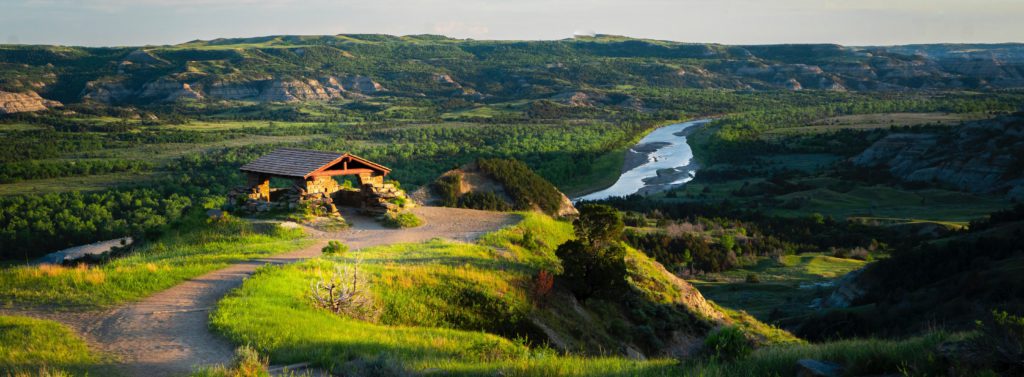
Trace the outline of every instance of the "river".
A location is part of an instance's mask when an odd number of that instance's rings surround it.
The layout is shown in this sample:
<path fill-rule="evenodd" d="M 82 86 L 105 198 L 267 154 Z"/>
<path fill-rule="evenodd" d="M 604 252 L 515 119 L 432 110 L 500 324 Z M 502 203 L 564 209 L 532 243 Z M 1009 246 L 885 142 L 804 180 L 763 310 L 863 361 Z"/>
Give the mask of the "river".
<path fill-rule="evenodd" d="M 654 130 L 638 142 L 628 153 L 625 168 L 628 168 L 611 187 L 573 199 L 574 201 L 587 200 L 600 200 L 617 196 L 625 196 L 637 193 L 644 194 L 668 190 L 692 180 L 697 168 L 692 162 L 693 154 L 685 135 L 688 128 L 708 123 L 710 118 L 667 125 Z M 639 158 L 639 163 L 633 161 Z M 646 154 L 646 163 L 643 159 Z"/>

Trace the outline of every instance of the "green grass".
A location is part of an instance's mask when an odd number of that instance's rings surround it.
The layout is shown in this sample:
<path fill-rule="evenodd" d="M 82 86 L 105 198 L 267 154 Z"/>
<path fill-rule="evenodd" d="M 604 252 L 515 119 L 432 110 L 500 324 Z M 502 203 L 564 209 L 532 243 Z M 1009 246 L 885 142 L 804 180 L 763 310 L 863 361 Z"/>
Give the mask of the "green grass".
<path fill-rule="evenodd" d="M 323 123 L 309 122 L 297 122 L 275 121 L 256 120 L 248 121 L 199 121 L 197 120 L 182 124 L 161 126 L 163 128 L 180 130 L 199 131 L 224 131 L 241 130 L 255 128 L 268 128 L 272 127 L 286 129 L 296 128 L 313 127 L 321 125 Z"/>
<path fill-rule="evenodd" d="M 111 159 L 144 160 L 160 165 L 165 164 L 183 156 L 199 154 L 221 148 L 235 148 L 252 145 L 271 144 L 298 144 L 326 137 L 321 135 L 273 136 L 250 135 L 242 137 L 209 143 L 172 143 L 144 144 L 127 148 L 118 148 L 72 153 L 62 158 L 71 161 L 85 159 Z M 8 184 L 0 184 L 0 195 L 22 195 L 28 193 L 50 193 L 80 191 L 85 192 L 100 191 L 118 187 L 126 187 L 148 184 L 159 172 L 138 172 L 134 173 L 122 173 L 26 180 Z"/>
<path fill-rule="evenodd" d="M 280 136 L 246 135 L 246 136 L 206 143 L 170 143 L 144 144 L 128 148 L 113 149 L 85 152 L 68 156 L 74 158 L 105 158 L 142 159 L 159 163 L 167 162 L 179 157 L 192 154 L 197 154 L 220 148 L 234 148 L 252 145 L 273 144 L 297 144 L 325 137 L 325 135 L 298 135 Z"/>
<path fill-rule="evenodd" d="M 824 187 L 824 183 L 838 183 L 836 182 L 817 182 L 820 188 L 777 196 L 776 198 L 784 202 L 798 203 L 798 209 L 778 209 L 771 212 L 784 216 L 803 215 L 809 213 L 819 213 L 837 218 L 857 217 L 859 216 L 907 218 L 931 221 L 947 221 L 960 222 L 978 218 L 997 210 L 1007 207 L 1008 203 L 1003 199 L 941 189 L 907 190 L 885 186 L 856 186 L 846 192 L 840 192 Z"/>
<path fill-rule="evenodd" d="M 352 371 L 369 365 L 414 372 L 440 370 L 450 375 L 493 375 L 498 372 L 519 376 L 573 376 L 596 375 L 621 376 L 646 375 L 657 376 L 678 374 L 675 361 L 664 359 L 637 361 L 615 357 L 563 356 L 545 347 L 534 347 L 494 334 L 508 331 L 525 322 L 533 309 L 526 285 L 536 269 L 557 266 L 557 260 L 552 260 L 554 247 L 571 237 L 571 225 L 537 214 L 525 214 L 522 222 L 486 236 L 477 244 L 438 240 L 417 244 L 390 245 L 353 251 L 342 258 L 320 258 L 289 266 L 262 268 L 240 288 L 221 302 L 211 318 L 213 328 L 239 344 L 248 344 L 268 355 L 272 363 L 281 364 L 309 361 L 330 369 Z M 356 320 L 315 309 L 307 297 L 310 282 L 323 271 L 330 271 L 340 264 L 352 264 L 358 261 L 363 279 L 368 279 L 373 298 L 380 309 L 379 319 L 374 323 Z M 537 242 L 527 247 L 520 244 L 528 231 Z"/>
<path fill-rule="evenodd" d="M 937 350 L 939 345 L 947 341 L 961 340 L 965 335 L 953 335 L 942 333 L 934 333 L 923 336 L 902 340 L 848 340 L 816 344 L 801 344 L 767 347 L 756 350 L 750 355 L 730 362 L 699 360 L 684 364 L 685 376 L 717 377 L 766 376 L 790 376 L 797 375 L 797 361 L 801 359 L 813 359 L 838 363 L 846 367 L 843 375 L 853 376 L 868 375 L 879 375 L 895 373 L 917 375 L 944 375 L 948 372 Z"/>
<path fill-rule="evenodd" d="M 24 376 L 51 375 L 103 375 L 104 358 L 90 351 L 85 342 L 65 326 L 56 322 L 16 316 L 0 316 L 0 370 L 6 375 Z"/>
<path fill-rule="evenodd" d="M 576 197 L 608 187 L 614 184 L 621 174 L 625 158 L 625 154 L 629 147 L 625 147 L 605 154 L 595 159 L 593 163 L 592 173 L 579 177 L 567 182 L 560 182 L 556 185 L 569 197 Z"/>
<path fill-rule="evenodd" d="M 763 161 L 777 167 L 797 170 L 805 172 L 816 172 L 827 168 L 843 158 L 841 156 L 832 154 L 814 154 L 808 153 L 806 154 L 778 154 L 759 158 Z"/>
<path fill-rule="evenodd" d="M 827 289 L 816 284 L 822 284 L 863 266 L 867 263 L 859 260 L 838 258 L 818 253 L 807 253 L 798 255 L 788 255 L 777 258 L 758 258 L 753 264 L 724 272 L 705 275 L 689 281 L 708 298 L 729 310 L 748 313 L 761 321 L 769 321 L 778 318 L 772 318 L 772 311 L 779 311 L 775 315 L 794 315 L 810 310 L 808 306 L 813 299 L 824 293 Z M 746 277 L 750 274 L 755 274 L 761 283 L 746 283 Z"/>
<path fill-rule="evenodd" d="M 551 246 L 571 237 L 571 226 L 537 214 L 524 214 L 523 222 L 485 236 L 476 244 L 434 240 L 419 244 L 392 245 L 352 251 L 342 258 L 324 257 L 292 265 L 263 268 L 219 304 L 211 319 L 213 328 L 237 344 L 250 345 L 274 364 L 309 362 L 328 369 L 361 375 L 374 371 L 387 375 L 427 373 L 460 376 L 731 376 L 793 375 L 798 358 L 812 358 L 843 363 L 858 375 L 867 373 L 898 372 L 904 367 L 926 368 L 933 359 L 935 346 L 954 337 L 942 333 L 899 341 L 855 340 L 809 345 L 778 329 L 762 324 L 741 311 L 722 310 L 745 331 L 762 334 L 765 346 L 744 357 L 728 363 L 696 357 L 685 363 L 670 359 L 634 360 L 618 357 L 593 357 L 565 354 L 496 335 L 494 325 L 529 315 L 532 306 L 521 282 L 539 267 L 551 266 Z M 357 262 L 381 314 L 375 322 L 356 320 L 314 308 L 308 296 L 308 286 L 321 272 Z M 658 276 L 656 266 L 634 251 L 630 255 L 631 283 L 655 302 L 674 302 L 680 292 L 667 292 L 658 285 L 671 285 L 667 278 L 637 279 L 638 275 Z M 841 267 L 821 265 L 832 260 L 820 258 L 786 258 L 778 268 L 801 268 L 806 274 L 829 275 Z M 529 249 L 521 245 L 526 232 L 533 232 L 540 245 Z"/>
<path fill-rule="evenodd" d="M 381 217 L 380 220 L 383 225 L 393 228 L 411 228 L 423 225 L 423 220 L 418 217 L 414 214 L 410 212 L 403 212 L 399 213 L 389 213 Z"/>
<path fill-rule="evenodd" d="M 856 218 L 889 218 L 904 219 L 903 223 L 930 223 L 960 225 L 998 210 L 1011 206 L 1006 199 L 989 195 L 974 194 L 938 188 L 913 190 L 881 185 L 871 185 L 825 177 L 813 177 L 795 180 L 794 183 L 808 185 L 809 189 L 777 195 L 766 195 L 776 203 L 765 201 L 765 196 L 738 196 L 734 194 L 746 183 L 753 185 L 764 181 L 759 178 L 738 179 L 706 184 L 699 181 L 683 186 L 676 198 L 665 198 L 663 193 L 654 197 L 670 202 L 720 202 L 726 200 L 762 210 L 767 214 L 788 217 L 805 217 L 815 213 L 839 219 Z M 793 155 L 772 162 L 786 161 L 786 166 L 795 169 L 813 170 L 821 166 L 813 159 L 801 160 Z"/>
<path fill-rule="evenodd" d="M 129 173 L 131 174 L 120 173 L 67 177 L 28 180 L 9 184 L 0 184 L 0 195 L 24 195 L 28 193 L 41 194 L 78 191 L 83 192 L 90 192 L 106 190 L 116 187 L 129 187 L 137 185 L 143 185 L 151 181 L 159 173 L 149 172 Z"/>
<path fill-rule="evenodd" d="M 309 244 L 300 229 L 285 229 L 278 227 L 262 230 L 254 228 L 252 224 L 235 219 L 209 225 L 202 216 L 192 215 L 182 227 L 165 235 L 156 241 L 148 243 L 129 255 L 98 266 L 65 267 L 50 265 L 28 266 L 11 266 L 0 269 L 0 301 L 8 305 L 21 304 L 67 307 L 101 307 L 139 299 L 155 292 L 169 288 L 186 280 L 240 261 L 294 250 Z"/>
<path fill-rule="evenodd" d="M 46 127 L 41 125 L 25 123 L 0 123 L 0 132 L 21 131 L 33 131 L 46 129 Z"/>

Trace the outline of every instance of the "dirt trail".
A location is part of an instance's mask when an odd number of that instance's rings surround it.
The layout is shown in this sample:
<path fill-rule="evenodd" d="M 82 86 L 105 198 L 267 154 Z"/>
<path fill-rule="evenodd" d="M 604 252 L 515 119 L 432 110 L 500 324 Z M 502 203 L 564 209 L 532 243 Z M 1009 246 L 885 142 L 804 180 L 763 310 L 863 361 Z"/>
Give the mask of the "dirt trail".
<path fill-rule="evenodd" d="M 307 235 L 316 241 L 308 247 L 292 252 L 240 263 L 195 278 L 142 300 L 117 308 L 96 312 L 57 313 L 23 312 L 0 309 L 0 314 L 18 314 L 57 320 L 74 328 L 97 350 L 117 357 L 119 371 L 129 376 L 174 376 L 187 374 L 199 366 L 228 363 L 233 357 L 234 346 L 208 329 L 208 319 L 210 312 L 221 298 L 238 286 L 259 267 L 268 264 L 286 264 L 318 256 L 322 247 L 330 240 L 340 240 L 354 249 L 385 244 L 419 242 L 435 238 L 444 238 L 463 241 L 472 241 L 484 234 L 516 222 L 517 216 L 511 214 L 438 207 L 419 207 L 413 211 L 425 221 L 423 226 L 410 229 L 393 229 L 382 227 L 370 218 L 357 215 L 351 211 L 342 211 L 353 227 L 337 232 L 324 232 L 307 228 Z"/>

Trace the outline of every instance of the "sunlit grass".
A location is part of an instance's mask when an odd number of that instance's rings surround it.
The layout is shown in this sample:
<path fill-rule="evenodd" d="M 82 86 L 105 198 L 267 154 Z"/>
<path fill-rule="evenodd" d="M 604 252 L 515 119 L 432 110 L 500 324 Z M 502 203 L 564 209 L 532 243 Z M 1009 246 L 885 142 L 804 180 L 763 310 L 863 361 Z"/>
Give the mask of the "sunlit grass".
<path fill-rule="evenodd" d="M 798 344 L 768 347 L 756 350 L 751 355 L 732 361 L 726 362 L 714 360 L 697 360 L 684 364 L 685 376 L 717 377 L 736 376 L 790 376 L 797 375 L 797 361 L 801 359 L 812 359 L 838 363 L 846 367 L 843 375 L 882 375 L 896 373 L 900 375 L 944 375 L 949 372 L 944 369 L 946 364 L 939 361 L 938 346 L 944 342 L 963 339 L 963 334 L 932 333 L 924 336 L 900 340 L 880 340 L 876 339 L 848 340 L 815 344 Z"/>
<path fill-rule="evenodd" d="M 50 376 L 83 375 L 92 373 L 100 373 L 99 369 L 103 363 L 103 359 L 89 350 L 84 340 L 75 335 L 69 328 L 56 322 L 15 316 L 0 316 L 0 376 Z"/>
<path fill-rule="evenodd" d="M 572 226 L 538 214 L 526 213 L 521 223 L 484 236 L 479 244 L 434 240 L 419 244 L 406 244 L 377 247 L 350 252 L 343 258 L 322 258 L 288 266 L 263 268 L 238 290 L 222 301 L 212 317 L 213 327 L 237 343 L 252 345 L 269 355 L 272 362 L 282 364 L 310 361 L 325 368 L 350 371 L 371 364 L 404 371 L 418 372 L 440 370 L 452 375 L 492 375 L 497 372 L 515 376 L 648 375 L 673 375 L 675 360 L 636 361 L 618 357 L 592 358 L 560 355 L 545 347 L 535 347 L 494 334 L 513 331 L 525 322 L 533 307 L 528 294 L 529 279 L 537 269 L 557 267 L 553 252 L 555 247 L 571 237 Z M 314 308 L 307 296 L 309 283 L 323 272 L 332 270 L 336 264 L 356 264 L 369 284 L 371 293 L 382 312 L 376 323 L 354 320 Z M 525 248 L 523 238 L 528 232 L 535 241 Z"/>
<path fill-rule="evenodd" d="M 260 232 L 250 224 L 235 219 L 225 222 L 208 224 L 201 217 L 192 217 L 189 223 L 128 255 L 97 266 L 82 265 L 69 267 L 51 265 L 21 266 L 10 266 L 0 269 L 0 303 L 66 306 L 72 307 L 83 306 L 90 307 L 111 305 L 144 297 L 155 292 L 169 288 L 187 279 L 245 260 L 297 249 L 310 243 L 299 229 L 284 229 L 277 227 Z"/>

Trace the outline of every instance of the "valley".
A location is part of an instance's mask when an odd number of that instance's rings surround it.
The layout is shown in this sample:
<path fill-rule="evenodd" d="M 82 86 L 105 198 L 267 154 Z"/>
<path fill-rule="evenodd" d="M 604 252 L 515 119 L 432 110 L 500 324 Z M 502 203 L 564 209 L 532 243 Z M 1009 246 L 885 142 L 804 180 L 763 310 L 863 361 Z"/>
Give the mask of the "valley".
<path fill-rule="evenodd" d="M 161 375 L 230 376 L 297 375 L 738 376 L 803 374 L 805 360 L 841 367 L 844 375 L 1015 375 L 1021 365 L 991 356 L 993 334 L 1018 331 L 1024 295 L 1019 278 L 1024 190 L 1024 48 L 1020 44 L 887 46 L 697 44 L 599 35 L 548 41 L 488 41 L 417 35 L 352 34 L 199 40 L 175 45 L 107 48 L 0 44 L 0 328 L 0 375 Z M 386 177 L 329 161 L 299 180 L 240 171 L 240 167 L 283 149 L 351 154 L 380 165 Z M 128 236 L 136 241 L 102 255 L 56 265 L 28 263 L 59 249 Z M 322 298 L 341 291 L 349 301 Z"/>

